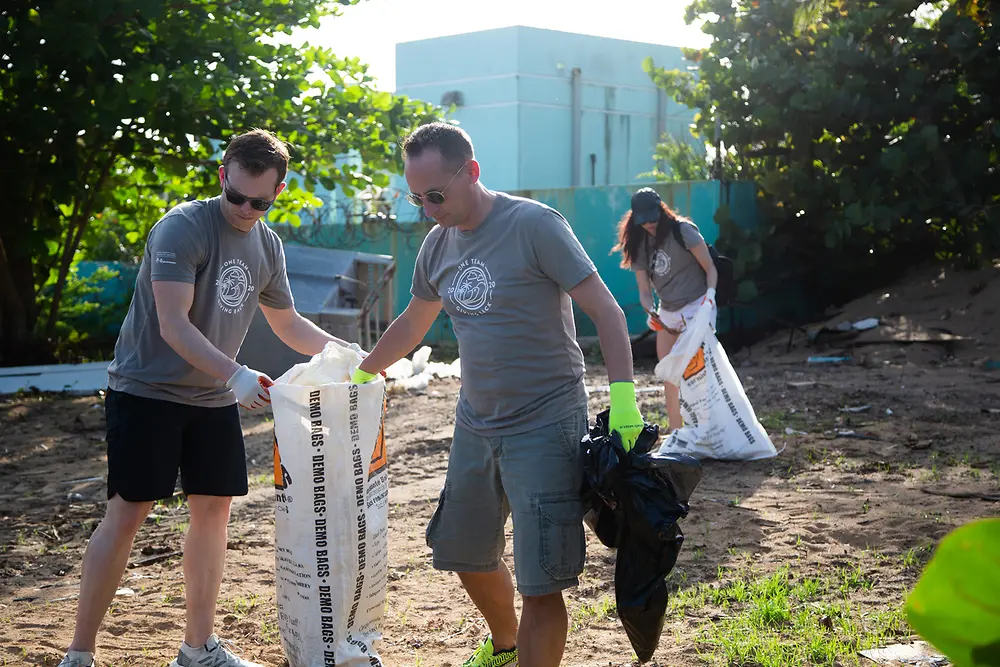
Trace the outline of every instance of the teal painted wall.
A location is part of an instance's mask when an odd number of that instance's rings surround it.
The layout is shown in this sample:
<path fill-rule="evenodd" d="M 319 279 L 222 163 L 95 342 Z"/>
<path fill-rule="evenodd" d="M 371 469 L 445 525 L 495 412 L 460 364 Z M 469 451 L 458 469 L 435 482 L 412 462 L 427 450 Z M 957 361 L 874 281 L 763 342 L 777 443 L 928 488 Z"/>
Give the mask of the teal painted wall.
<path fill-rule="evenodd" d="M 511 194 L 533 198 L 558 210 L 566 217 L 606 283 L 625 312 L 631 333 L 637 334 L 645 331 L 645 316 L 640 306 L 634 274 L 619 267 L 620 257 L 609 253 L 615 242 L 615 225 L 629 207 L 631 195 L 640 185 L 591 187 L 511 191 Z M 394 224 L 343 225 L 339 224 L 290 227 L 282 225 L 273 226 L 285 242 L 392 255 L 397 260 L 394 303 L 397 316 L 410 300 L 410 288 L 417 251 L 430 226 L 429 222 L 398 222 Z M 655 188 L 669 206 L 695 222 L 708 242 L 713 244 L 718 237 L 718 226 L 713 217 L 721 203 L 729 203 L 732 215 L 741 226 L 752 228 L 756 223 L 755 184 L 747 182 L 721 184 L 717 181 L 654 184 Z M 449 320 L 443 313 L 425 341 L 431 343 L 454 340 Z M 583 313 L 577 312 L 578 334 L 585 337 L 597 334 L 593 324 Z"/>
<path fill-rule="evenodd" d="M 576 234 L 594 262 L 600 275 L 625 312 L 630 332 L 636 334 L 645 330 L 646 316 L 640 305 L 637 284 L 633 273 L 620 267 L 620 254 L 609 254 L 616 241 L 615 229 L 618 222 L 629 209 L 631 196 L 638 186 L 611 186 L 528 191 L 517 194 L 535 199 L 560 211 L 571 224 Z M 708 243 L 714 243 L 718 237 L 718 224 L 713 220 L 723 193 L 719 183 L 714 181 L 666 183 L 653 185 L 665 203 L 680 214 L 695 222 Z M 596 329 L 587 316 L 577 309 L 576 314 L 578 334 L 582 336 L 596 336 Z"/>

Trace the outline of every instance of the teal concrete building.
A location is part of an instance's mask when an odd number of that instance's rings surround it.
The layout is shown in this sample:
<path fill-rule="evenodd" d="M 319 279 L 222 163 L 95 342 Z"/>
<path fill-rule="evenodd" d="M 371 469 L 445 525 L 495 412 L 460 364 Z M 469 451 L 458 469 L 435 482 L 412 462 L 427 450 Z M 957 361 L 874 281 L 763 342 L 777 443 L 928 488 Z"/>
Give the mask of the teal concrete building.
<path fill-rule="evenodd" d="M 448 116 L 472 135 L 488 187 L 504 191 L 548 189 L 565 187 L 622 185 L 644 181 L 639 175 L 654 169 L 653 152 L 662 134 L 688 138 L 694 112 L 667 98 L 642 69 L 643 59 L 652 56 L 659 66 L 686 68 L 681 48 L 517 26 L 402 43 L 396 46 L 396 93 L 454 108 Z"/>

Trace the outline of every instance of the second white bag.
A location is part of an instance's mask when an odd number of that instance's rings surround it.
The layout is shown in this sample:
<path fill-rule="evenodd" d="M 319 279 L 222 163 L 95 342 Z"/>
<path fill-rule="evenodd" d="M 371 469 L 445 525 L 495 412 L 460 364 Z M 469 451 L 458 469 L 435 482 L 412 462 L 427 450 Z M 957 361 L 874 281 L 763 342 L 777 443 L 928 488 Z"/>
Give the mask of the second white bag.
<path fill-rule="evenodd" d="M 679 338 L 672 352 L 657 365 L 655 372 L 660 379 L 678 386 L 680 390 L 680 407 L 684 425 L 663 439 L 658 451 L 665 453 L 683 453 L 702 459 L 731 460 L 753 460 L 774 457 L 777 452 L 770 438 L 758 419 L 738 377 L 711 326 L 708 317 L 709 307 L 706 303 Z"/>

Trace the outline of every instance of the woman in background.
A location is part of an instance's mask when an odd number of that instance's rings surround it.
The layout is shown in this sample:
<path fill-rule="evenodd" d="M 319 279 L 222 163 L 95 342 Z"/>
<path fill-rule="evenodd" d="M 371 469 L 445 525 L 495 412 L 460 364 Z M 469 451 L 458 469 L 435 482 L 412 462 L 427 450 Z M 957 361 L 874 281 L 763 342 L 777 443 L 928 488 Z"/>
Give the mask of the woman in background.
<path fill-rule="evenodd" d="M 618 224 L 618 244 L 612 249 L 622 253 L 621 267 L 635 271 L 641 304 L 648 315 L 647 326 L 656 332 L 657 357 L 661 359 L 668 355 L 687 322 L 693 318 L 701 304 L 708 300 L 714 303 L 718 274 L 705 241 L 696 225 L 673 212 L 652 188 L 642 188 L 633 195 L 630 209 Z M 669 422 L 667 434 L 682 424 L 678 387 L 664 382 L 666 408 Z M 654 307 L 653 289 L 659 301 L 659 310 Z"/>

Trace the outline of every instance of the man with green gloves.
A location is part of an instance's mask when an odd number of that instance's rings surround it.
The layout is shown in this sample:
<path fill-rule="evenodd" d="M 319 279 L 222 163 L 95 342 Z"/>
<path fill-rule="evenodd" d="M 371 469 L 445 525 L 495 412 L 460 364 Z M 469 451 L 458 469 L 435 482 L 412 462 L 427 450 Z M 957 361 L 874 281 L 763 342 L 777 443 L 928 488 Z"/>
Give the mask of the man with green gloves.
<path fill-rule="evenodd" d="M 451 124 L 435 123 L 414 130 L 403 145 L 409 200 L 437 222 L 423 242 L 416 261 L 411 290 L 413 298 L 354 373 L 351 381 L 364 383 L 418 346 L 444 306 L 452 321 L 462 360 L 462 382 L 446 481 L 426 534 L 435 569 L 455 571 L 492 631 L 465 664 L 472 667 L 556 667 L 562 658 L 567 632 L 567 616 L 561 591 L 576 585 L 585 560 L 585 541 L 580 494 L 583 475 L 580 441 L 589 429 L 583 355 L 575 338 L 573 300 L 596 324 L 611 384 L 610 426 L 630 449 L 644 424 L 635 399 L 630 343 L 624 315 L 565 219 L 556 211 L 537 202 L 485 189 L 469 135 Z M 504 524 L 511 513 L 514 521 L 514 562 L 518 589 L 524 599 L 521 623 L 516 617 L 512 576 L 501 558 L 505 547 Z"/>

